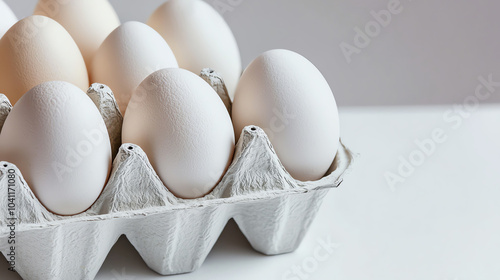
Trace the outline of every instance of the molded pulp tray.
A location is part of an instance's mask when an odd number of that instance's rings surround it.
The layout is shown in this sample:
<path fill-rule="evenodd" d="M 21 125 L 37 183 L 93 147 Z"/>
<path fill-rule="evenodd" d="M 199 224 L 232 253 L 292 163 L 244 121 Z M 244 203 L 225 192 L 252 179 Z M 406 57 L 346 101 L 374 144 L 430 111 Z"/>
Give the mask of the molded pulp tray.
<path fill-rule="evenodd" d="M 10 251 L 9 237 L 15 236 L 15 268 L 24 280 L 45 279 L 94 279 L 109 252 L 120 236 L 125 235 L 151 269 L 163 275 L 191 272 L 200 267 L 218 238 L 229 219 L 234 219 L 255 250 L 268 255 L 280 254 L 293 251 L 299 246 L 327 191 L 340 185 L 343 176 L 353 161 L 352 153 L 341 143 L 336 158 L 326 176 L 315 182 L 301 182 L 292 178 L 282 166 L 269 140 L 263 130 L 254 126 L 246 127 L 236 146 L 234 159 L 226 174 L 212 192 L 204 197 L 196 199 L 179 199 L 168 191 L 151 166 L 146 155 L 139 146 L 131 144 L 120 145 L 121 124 L 122 118 L 118 111 L 112 92 L 104 85 L 94 84 L 87 93 L 97 105 L 108 127 L 115 157 L 110 178 L 101 195 L 91 208 L 82 214 L 66 217 L 56 215 L 48 211 L 33 194 L 16 166 L 7 162 L 0 162 L 0 249 L 8 261 Z M 10 110 L 10 104 L 1 101 L 0 122 Z M 9 211 L 8 192 L 15 192 L 15 208 Z M 16 218 L 14 231 L 9 228 L 12 217 Z"/>

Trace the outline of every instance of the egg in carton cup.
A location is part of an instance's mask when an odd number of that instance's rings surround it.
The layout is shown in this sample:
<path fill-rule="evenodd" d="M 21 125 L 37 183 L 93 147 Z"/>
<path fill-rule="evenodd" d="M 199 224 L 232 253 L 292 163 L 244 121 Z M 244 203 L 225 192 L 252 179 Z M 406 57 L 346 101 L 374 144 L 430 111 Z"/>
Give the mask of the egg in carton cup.
<path fill-rule="evenodd" d="M 174 196 L 165 186 L 158 176 L 141 147 L 133 144 L 121 144 L 121 128 L 123 119 L 110 88 L 102 84 L 93 84 L 87 93 L 99 110 L 107 126 L 114 158 L 111 174 L 106 186 L 96 202 L 85 212 L 72 216 L 60 216 L 49 211 L 41 204 L 24 179 L 19 169 L 12 163 L 0 161 L 0 192 L 4 194 L 0 200 L 0 250 L 16 272 L 24 279 L 94 279 L 109 252 L 120 236 L 125 235 L 151 269 L 162 275 L 168 275 L 192 272 L 201 266 L 229 220 L 233 218 L 254 249 L 266 255 L 282 254 L 294 251 L 300 244 L 329 189 L 338 187 L 353 161 L 353 153 L 341 143 L 333 163 L 324 177 L 316 181 L 301 182 L 291 177 L 280 162 L 265 132 L 257 126 L 248 126 L 244 128 L 237 143 L 233 161 L 222 179 L 208 195 L 194 199 L 184 199 Z M 200 76 L 214 88 L 230 112 L 231 103 L 222 80 L 214 70 L 204 69 Z M 4 95 L 0 95 L 0 127 L 12 107 Z"/>

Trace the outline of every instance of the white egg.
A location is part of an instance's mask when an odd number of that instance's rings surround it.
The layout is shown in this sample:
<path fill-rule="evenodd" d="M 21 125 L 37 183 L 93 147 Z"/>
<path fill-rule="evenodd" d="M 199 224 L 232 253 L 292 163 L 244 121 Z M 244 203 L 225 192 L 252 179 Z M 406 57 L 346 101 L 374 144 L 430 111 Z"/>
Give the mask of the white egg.
<path fill-rule="evenodd" d="M 92 83 L 103 83 L 110 87 L 114 93 L 122 114 L 124 114 L 133 91 L 147 76 L 157 70 L 165 68 L 178 67 L 176 59 L 169 46 L 161 36 L 153 29 L 147 25 L 139 22 L 132 21 L 124 23 L 113 31 L 103 42 L 93 59 L 90 74 Z"/>
<path fill-rule="evenodd" d="M 23 94 L 40 83 L 51 81 L 67 81 L 77 86 L 82 90 L 87 90 L 89 86 L 88 72 L 81 52 L 69 33 L 57 22 L 45 16 L 35 15 L 22 19 L 9 29 L 0 42 L 0 92 L 6 95 L 14 105 Z"/>
<path fill-rule="evenodd" d="M 222 17 L 217 11 L 204 1 L 198 0 L 170 0 L 159 7 L 151 16 L 147 23 L 160 33 L 168 43 L 172 49 L 176 57 L 180 67 L 191 71 L 198 75 L 203 68 L 210 68 L 214 69 L 221 74 L 226 84 L 230 97 L 233 98 L 235 89 L 242 70 L 240 54 L 238 46 L 234 36 L 229 27 Z"/>
<path fill-rule="evenodd" d="M 237 88 L 232 109 L 232 116 L 237 138 L 246 125 L 256 125 L 264 129 L 273 145 L 279 158 L 287 171 L 296 179 L 304 181 L 316 180 L 324 176 L 331 165 L 336 154 L 339 143 L 339 124 L 338 113 L 335 99 L 327 82 L 317 68 L 305 58 L 298 54 L 287 50 L 273 50 L 264 53 L 254 60 L 243 73 Z"/>
<path fill-rule="evenodd" d="M 47 82 L 36 86 L 25 94 L 12 109 L 6 120 L 0 135 L 0 160 L 14 163 L 21 171 L 24 177 L 36 196 L 47 209 L 55 213 L 63 215 L 71 215 L 79 213 L 89 208 L 99 196 L 106 182 L 111 166 L 111 147 L 105 124 L 99 112 L 93 102 L 81 89 L 67 82 Z"/>
<path fill-rule="evenodd" d="M 4 1 L 0 0 L 0 38 L 4 37 L 3 36 L 11 26 L 12 26 L 17 22 L 17 18 L 10 8 L 7 5 Z"/>
<path fill-rule="evenodd" d="M 234 133 L 230 117 L 222 101 L 214 90 L 200 77 L 186 70 L 178 68 L 158 70 L 146 78 L 134 93 L 124 118 L 122 136 L 122 142 L 138 144 L 146 153 L 153 167 L 166 186 L 174 195 L 184 198 L 195 198 L 207 194 L 220 180 L 231 162 L 234 150 Z"/>
<path fill-rule="evenodd" d="M 47 16 L 53 19 L 59 23 L 69 32 L 80 49 L 88 68 L 95 53 L 105 39 L 114 29 L 121 24 L 116 13 L 110 3 L 106 0 L 67 0 L 63 1 L 59 0 L 39 0 L 35 10 L 34 14 Z"/>

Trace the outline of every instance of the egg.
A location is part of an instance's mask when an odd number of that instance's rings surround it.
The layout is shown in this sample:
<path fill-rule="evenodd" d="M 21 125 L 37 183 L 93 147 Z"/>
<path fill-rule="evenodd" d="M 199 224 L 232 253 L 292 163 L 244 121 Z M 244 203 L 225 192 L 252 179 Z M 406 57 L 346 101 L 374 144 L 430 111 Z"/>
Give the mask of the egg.
<path fill-rule="evenodd" d="M 116 13 L 110 3 L 106 0 L 67 0 L 63 1 L 57 0 L 40 0 L 36 6 L 34 14 L 47 16 L 53 19 L 62 25 L 71 35 L 78 46 L 88 67 L 91 63 L 93 56 L 104 40 L 114 29 L 121 24 Z"/>
<path fill-rule="evenodd" d="M 83 90 L 87 90 L 89 86 L 88 73 L 82 56 L 78 47 L 68 32 L 57 22 L 47 17 L 38 15 L 25 18 L 16 23 L 4 36 L 0 41 L 0 87 L 0 92 L 4 93 L 14 105 L 22 95 L 35 86 L 41 83 L 55 80 L 71 82 Z"/>
<path fill-rule="evenodd" d="M 165 41 L 154 29 L 143 23 L 133 21 L 124 23 L 113 31 L 104 41 L 94 56 L 90 71 L 92 83 L 103 83 L 110 87 L 114 93 L 121 112 L 124 114 L 133 91 L 148 75 L 162 68 L 174 68 L 178 67 L 176 59 L 169 46 Z"/>
<path fill-rule="evenodd" d="M 193 198 L 200 197 L 208 193 L 219 182 L 231 162 L 233 156 L 235 139 L 230 117 L 222 101 L 214 90 L 200 77 L 186 70 L 178 68 L 158 70 L 146 78 L 135 91 L 123 120 L 122 141 L 139 145 L 145 152 L 158 175 L 169 190 L 175 195 L 182 198 Z"/>
<path fill-rule="evenodd" d="M 19 168 L 27 182 L 39 200 L 48 210 L 61 215 L 71 215 L 79 213 L 89 208 L 99 196 L 106 182 L 111 166 L 111 147 L 105 124 L 97 108 L 91 100 L 81 89 L 67 82 L 53 81 L 40 84 L 28 91 L 13 107 L 5 122 L 4 126 L 0 134 L 0 160 L 13 163 Z"/>
<path fill-rule="evenodd" d="M 7 5 L 4 1 L 0 0 L 0 38 L 2 38 L 9 28 L 17 22 L 17 18 L 10 8 Z"/>
<path fill-rule="evenodd" d="M 336 102 L 328 83 L 317 68 L 303 56 L 288 50 L 272 50 L 262 54 L 251 63 L 244 72 L 236 90 L 232 111 L 232 116 L 237 138 L 246 125 L 255 125 L 261 127 L 267 134 L 280 160 L 287 171 L 297 180 L 306 181 L 316 180 L 324 176 L 334 159 L 339 143 L 339 122 Z"/>
<path fill-rule="evenodd" d="M 214 8 L 205 2 L 200 0 L 170 0 L 159 7 L 150 17 L 147 23 L 162 35 L 172 49 L 176 57 L 180 67 L 191 71 L 198 75 L 203 68 L 212 68 L 221 74 L 226 84 L 230 97 L 233 98 L 235 89 L 242 70 L 240 54 L 236 40 L 229 27 L 222 17 Z"/>

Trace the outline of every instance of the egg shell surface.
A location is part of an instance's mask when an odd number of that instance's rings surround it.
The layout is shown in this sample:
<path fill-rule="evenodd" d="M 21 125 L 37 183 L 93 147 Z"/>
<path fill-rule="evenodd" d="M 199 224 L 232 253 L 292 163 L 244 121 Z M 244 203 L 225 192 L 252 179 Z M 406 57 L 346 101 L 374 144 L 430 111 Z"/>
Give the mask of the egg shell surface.
<path fill-rule="evenodd" d="M 110 87 L 115 96 L 121 112 L 124 114 L 131 96 L 136 87 L 150 74 L 160 69 L 167 68 L 177 68 L 178 66 L 176 59 L 169 46 L 161 36 L 154 29 L 143 23 L 132 21 L 121 25 L 112 32 L 104 41 L 94 57 L 90 72 L 92 83 L 103 83 Z"/>
<path fill-rule="evenodd" d="M 63 1 L 57 0 L 40 0 L 36 6 L 34 14 L 47 16 L 53 19 L 62 25 L 71 35 L 78 46 L 84 58 L 86 65 L 89 66 L 95 53 L 108 35 L 121 24 L 115 11 L 108 0 L 67 0 Z"/>
<path fill-rule="evenodd" d="M 41 83 L 51 81 L 64 81 L 69 82 L 77 86 L 82 90 L 86 91 L 89 86 L 88 73 L 80 50 L 68 32 L 57 22 L 47 17 L 35 15 L 23 19 L 17 22 L 0 40 L 0 92 L 6 95 L 14 105 L 22 95 L 35 86 Z"/>
<path fill-rule="evenodd" d="M 248 125 L 255 125 L 264 129 L 285 169 L 297 180 L 306 181 L 316 180 L 324 176 L 334 159 L 339 143 L 339 122 L 336 102 L 332 92 L 327 82 L 318 69 L 304 57 L 294 52 L 286 50 L 271 50 L 261 55 L 252 62 L 243 73 L 236 91 L 232 111 L 232 115 L 236 137 L 240 134 L 243 128 Z"/>
<path fill-rule="evenodd" d="M 231 119 L 222 101 L 210 85 L 198 76 L 186 70 L 178 68 L 158 70 L 146 78 L 134 93 L 124 118 L 122 137 L 123 143 L 133 143 L 139 145 L 146 153 L 153 167 L 167 188 L 175 195 L 182 198 L 195 198 L 203 196 L 212 190 L 222 177 L 230 164 L 233 156 L 235 140 Z"/>
<path fill-rule="evenodd" d="M 93 204 L 100 194 L 107 180 L 111 167 L 111 147 L 105 124 L 99 112 L 93 102 L 81 89 L 67 82 L 55 81 L 40 84 L 29 91 L 17 102 L 8 116 L 0 134 L 0 160 L 13 163 L 19 168 L 31 189 L 40 201 L 48 210 L 61 215 L 73 215 L 86 210 Z"/>
<path fill-rule="evenodd" d="M 198 75 L 203 68 L 210 68 L 215 70 L 222 75 L 231 98 L 233 98 L 234 92 L 242 70 L 240 52 L 235 38 L 230 28 L 223 18 L 212 6 L 205 2 L 200 0 L 171 0 L 166 2 L 162 5 L 152 14 L 147 23 L 160 33 L 168 43 L 172 49 L 176 57 L 180 67 L 191 71 Z"/>

